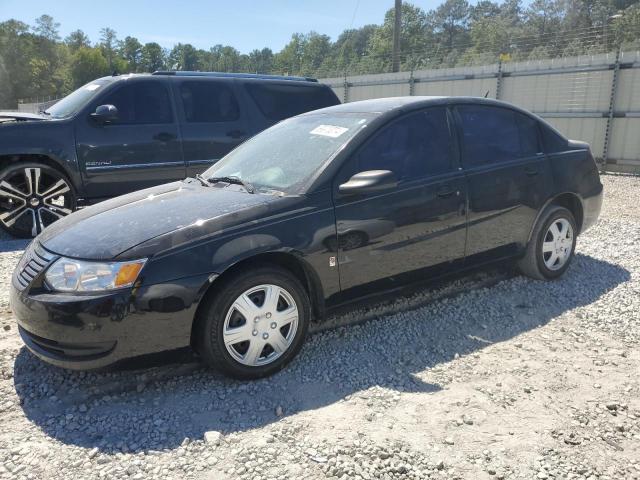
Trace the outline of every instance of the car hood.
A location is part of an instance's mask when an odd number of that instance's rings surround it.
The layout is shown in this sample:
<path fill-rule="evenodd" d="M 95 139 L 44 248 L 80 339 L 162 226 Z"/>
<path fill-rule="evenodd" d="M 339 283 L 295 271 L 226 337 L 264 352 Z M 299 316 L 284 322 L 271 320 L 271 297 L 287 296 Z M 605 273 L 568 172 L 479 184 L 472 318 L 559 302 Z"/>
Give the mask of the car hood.
<path fill-rule="evenodd" d="M 80 210 L 56 222 L 42 232 L 37 240 L 48 250 L 57 254 L 80 259 L 104 260 L 129 258 L 126 253 L 144 242 L 145 248 L 136 250 L 134 256 L 149 256 L 161 251 L 269 214 L 278 202 L 286 202 L 285 198 L 272 195 L 250 194 L 235 185 L 222 188 L 212 186 L 207 188 L 191 178 L 181 182 L 175 182 L 121 196 Z"/>
<path fill-rule="evenodd" d="M 0 111 L 0 122 L 11 121 L 17 121 L 40 120 L 45 120 L 48 118 L 40 114 L 37 114 L 25 112 Z"/>

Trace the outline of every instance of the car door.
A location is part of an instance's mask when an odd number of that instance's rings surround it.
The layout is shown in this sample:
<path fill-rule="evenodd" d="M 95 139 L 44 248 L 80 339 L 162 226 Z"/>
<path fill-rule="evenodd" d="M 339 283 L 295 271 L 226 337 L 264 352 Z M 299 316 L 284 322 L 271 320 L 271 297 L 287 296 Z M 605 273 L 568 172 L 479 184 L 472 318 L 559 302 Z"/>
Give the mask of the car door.
<path fill-rule="evenodd" d="M 185 178 L 185 166 L 182 156 L 178 128 L 166 79 L 134 78 L 119 81 L 109 90 L 95 100 L 76 122 L 77 155 L 86 180 L 86 191 L 89 198 L 108 197 L 175 180 Z M 90 115 L 100 105 L 114 105 L 118 111 L 117 119 L 104 123 L 95 122 Z"/>
<path fill-rule="evenodd" d="M 466 217 L 466 188 L 464 174 L 458 169 L 447 107 L 432 107 L 424 110 L 408 114 L 381 128 L 352 156 L 337 176 L 333 189 L 337 231 L 336 245 L 342 290 L 380 288 L 374 282 L 393 282 L 411 278 L 411 273 L 427 268 L 445 265 L 464 256 Z M 338 192 L 338 187 L 356 173 L 370 170 L 390 170 L 396 174 L 398 185 L 393 190 L 356 196 L 344 196 Z"/>
<path fill-rule="evenodd" d="M 537 121 L 529 116 L 507 107 L 470 104 L 457 106 L 456 111 L 460 134 L 463 166 L 468 179 L 469 197 L 468 237 L 466 255 L 472 260 L 476 258 L 508 256 L 515 253 L 525 245 L 538 212 L 550 194 L 552 186 L 548 163 L 542 149 Z"/>
<path fill-rule="evenodd" d="M 178 100 L 183 152 L 189 177 L 200 173 L 224 156 L 238 145 L 251 136 L 248 127 L 243 105 L 238 97 L 234 79 L 198 77 L 182 77 L 176 76 L 172 81 L 175 96 Z"/>

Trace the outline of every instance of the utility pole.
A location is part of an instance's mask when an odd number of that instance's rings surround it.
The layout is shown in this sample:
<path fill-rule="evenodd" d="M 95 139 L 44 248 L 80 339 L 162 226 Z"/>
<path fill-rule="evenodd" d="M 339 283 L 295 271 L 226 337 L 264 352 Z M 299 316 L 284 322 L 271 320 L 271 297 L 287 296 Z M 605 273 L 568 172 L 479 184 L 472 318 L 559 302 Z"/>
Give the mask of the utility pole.
<path fill-rule="evenodd" d="M 401 20 L 401 12 L 402 4 L 401 0 L 395 0 L 395 16 L 394 20 L 393 41 L 392 69 L 393 72 L 398 72 L 400 69 L 400 42 Z"/>

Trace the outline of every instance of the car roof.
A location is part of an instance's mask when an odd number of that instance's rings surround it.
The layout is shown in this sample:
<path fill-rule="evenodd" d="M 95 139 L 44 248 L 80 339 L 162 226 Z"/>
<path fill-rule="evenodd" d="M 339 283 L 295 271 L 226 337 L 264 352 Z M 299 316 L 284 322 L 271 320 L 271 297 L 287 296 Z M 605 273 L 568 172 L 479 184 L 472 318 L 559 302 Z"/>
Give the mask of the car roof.
<path fill-rule="evenodd" d="M 313 86 L 319 86 L 328 87 L 327 85 L 319 83 L 316 78 L 293 76 L 260 74 L 238 73 L 214 72 L 184 71 L 156 71 L 152 73 L 136 73 L 114 74 L 99 79 L 108 79 L 112 81 L 123 80 L 142 77 L 146 78 L 153 77 L 178 77 L 183 78 L 187 77 L 229 79 L 240 79 L 254 81 L 282 81 Z"/>
<path fill-rule="evenodd" d="M 383 114 L 396 111 L 400 112 L 409 109 L 425 107 L 432 105 L 454 104 L 467 103 L 482 104 L 506 107 L 521 111 L 521 109 L 505 102 L 481 97 L 463 96 L 410 96 L 406 97 L 390 97 L 351 102 L 329 107 L 303 114 L 304 115 L 316 114 L 321 113 L 325 114 L 340 113 L 362 113 Z"/>

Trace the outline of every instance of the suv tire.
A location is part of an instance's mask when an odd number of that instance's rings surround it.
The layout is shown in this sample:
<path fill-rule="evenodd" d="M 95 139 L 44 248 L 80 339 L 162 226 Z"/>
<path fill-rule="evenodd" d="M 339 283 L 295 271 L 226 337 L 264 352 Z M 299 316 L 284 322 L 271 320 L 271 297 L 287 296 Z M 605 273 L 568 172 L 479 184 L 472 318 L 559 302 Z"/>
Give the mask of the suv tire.
<path fill-rule="evenodd" d="M 74 211 L 76 207 L 76 197 L 73 187 L 67 178 L 59 171 L 47 165 L 36 162 L 10 164 L 0 171 L 0 226 L 11 235 L 21 238 L 31 238 L 36 236 L 50 224 Z"/>

